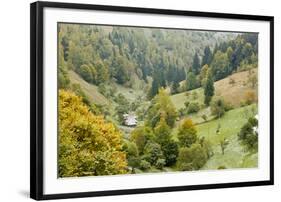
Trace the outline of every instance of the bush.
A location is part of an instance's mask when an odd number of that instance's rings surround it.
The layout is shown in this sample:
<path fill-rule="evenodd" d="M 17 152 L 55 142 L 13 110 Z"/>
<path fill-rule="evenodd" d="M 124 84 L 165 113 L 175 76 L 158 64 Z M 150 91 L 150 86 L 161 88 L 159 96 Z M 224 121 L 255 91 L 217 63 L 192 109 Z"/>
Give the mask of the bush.
<path fill-rule="evenodd" d="M 242 141 L 242 143 L 246 145 L 248 149 L 257 149 L 258 145 L 258 133 L 253 129 L 256 127 L 258 127 L 258 120 L 252 117 L 248 119 L 248 122 L 244 125 L 243 126 L 238 134 L 238 139 Z"/>
<path fill-rule="evenodd" d="M 166 166 L 171 166 L 175 164 L 176 162 L 176 160 L 178 156 L 178 149 L 179 151 L 178 144 L 173 140 L 169 140 L 169 141 L 162 145 L 161 148 L 163 152 L 163 154 L 165 158 Z"/>
<path fill-rule="evenodd" d="M 193 91 L 192 93 L 192 97 L 194 101 L 195 100 L 198 99 L 198 95 L 197 91 Z"/>
<path fill-rule="evenodd" d="M 208 118 L 206 114 L 204 114 L 201 116 L 204 121 L 206 122 Z"/>
<path fill-rule="evenodd" d="M 236 82 L 234 78 L 229 78 L 229 83 L 231 86 L 235 86 L 234 85 Z"/>
<path fill-rule="evenodd" d="M 188 105 L 187 112 L 187 113 L 191 114 L 189 113 L 195 113 L 199 111 L 200 109 L 199 103 L 198 102 L 195 102 L 191 103 Z"/>
<path fill-rule="evenodd" d="M 185 103 L 184 101 L 185 108 L 189 108 L 188 107 L 190 103 L 191 102 L 187 101 Z"/>
<path fill-rule="evenodd" d="M 204 150 L 206 154 L 208 159 L 214 155 L 214 154 L 211 142 L 210 141 L 205 139 L 205 137 L 201 137 L 203 138 L 200 138 L 199 143 Z"/>
<path fill-rule="evenodd" d="M 223 103 L 225 104 L 224 109 L 225 107 L 225 111 L 229 111 L 233 109 L 234 109 L 234 107 L 231 103 L 227 102 Z"/>
<path fill-rule="evenodd" d="M 199 170 L 207 161 L 208 158 L 204 150 L 200 144 L 196 143 L 197 144 L 193 144 L 190 148 L 184 147 L 179 150 L 179 155 L 177 159 L 177 168 L 181 171 Z"/>
<path fill-rule="evenodd" d="M 140 160 L 141 162 L 140 157 L 129 156 L 131 157 L 127 157 L 128 166 L 129 166 L 133 168 L 139 168 L 140 166 Z"/>
<path fill-rule="evenodd" d="M 151 168 L 151 164 L 147 161 L 145 160 L 141 160 L 140 163 L 140 169 L 145 170 L 147 170 Z"/>
<path fill-rule="evenodd" d="M 224 115 L 225 111 L 225 103 L 223 99 L 219 97 L 215 98 L 211 103 L 211 109 L 212 115 L 214 115 L 219 118 Z"/>
<path fill-rule="evenodd" d="M 245 98 L 245 102 L 248 106 L 249 105 L 253 103 L 256 102 L 257 97 L 255 92 L 253 91 L 248 91 L 247 93 L 246 91 Z"/>
<path fill-rule="evenodd" d="M 184 108 L 180 108 L 178 111 L 179 117 L 183 117 L 186 113 L 186 109 Z"/>
<path fill-rule="evenodd" d="M 91 65 L 88 65 L 85 64 L 81 65 L 80 69 L 78 69 L 78 72 L 84 80 L 90 83 L 93 83 L 94 82 L 93 69 Z"/>
<path fill-rule="evenodd" d="M 158 159 L 155 165 L 156 168 L 162 170 L 166 163 L 165 159 Z"/>
<path fill-rule="evenodd" d="M 152 131 L 149 127 L 141 126 L 143 127 L 138 127 L 134 129 L 131 133 L 130 138 L 131 141 L 135 143 L 138 149 L 139 154 L 143 154 L 143 151 L 146 144 L 148 140 L 149 140 L 153 139 L 154 135 Z"/>
<path fill-rule="evenodd" d="M 126 153 L 128 158 L 128 156 L 133 156 L 135 157 L 139 155 L 138 149 L 136 144 L 133 142 L 131 142 L 127 140 L 124 141 L 123 149 Z"/>
<path fill-rule="evenodd" d="M 161 149 L 161 146 L 158 144 L 154 142 L 149 141 L 146 145 L 144 149 L 144 154 L 143 159 L 150 163 L 151 165 L 155 165 L 158 159 L 162 159 L 163 157 L 163 153 Z"/>

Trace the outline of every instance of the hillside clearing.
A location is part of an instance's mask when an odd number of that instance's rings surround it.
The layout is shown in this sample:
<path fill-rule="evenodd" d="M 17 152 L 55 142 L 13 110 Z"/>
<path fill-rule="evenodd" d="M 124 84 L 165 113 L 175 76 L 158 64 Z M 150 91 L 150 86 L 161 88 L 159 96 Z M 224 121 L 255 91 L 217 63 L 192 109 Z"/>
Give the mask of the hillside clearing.
<path fill-rule="evenodd" d="M 247 94 L 248 92 L 252 92 L 257 93 L 257 88 L 253 89 L 249 83 L 249 71 L 242 71 L 244 72 L 240 72 L 232 74 L 232 75 L 225 78 L 214 83 L 215 91 L 215 95 L 223 97 L 226 102 L 234 106 L 234 107 L 238 107 L 246 100 Z M 204 92 L 203 88 L 200 88 L 196 89 L 181 93 L 177 94 L 171 96 L 171 99 L 177 110 L 185 107 L 184 103 L 188 101 L 189 102 L 197 102 L 201 105 L 204 104 Z M 252 69 L 250 75 L 257 75 L 258 71 L 256 67 L 255 69 Z"/>
<path fill-rule="evenodd" d="M 94 85 L 87 82 L 83 79 L 76 73 L 75 72 L 70 70 L 68 73 L 69 73 L 69 77 L 72 84 L 76 84 L 74 83 L 80 84 L 80 85 L 82 89 L 85 93 L 89 100 L 93 103 L 101 105 L 108 105 L 109 103 L 106 97 L 105 97 L 98 91 L 98 87 Z"/>
<path fill-rule="evenodd" d="M 228 77 L 224 79 L 218 81 L 214 83 L 215 89 L 215 94 L 223 97 L 225 101 L 231 104 L 236 107 L 240 105 L 241 103 L 247 99 L 247 94 L 248 92 L 252 92 L 257 93 L 257 89 L 256 88 L 252 88 L 250 83 L 249 81 L 249 77 L 255 75 L 257 76 L 258 70 L 257 72 L 257 68 L 255 68 L 250 70 L 241 72 L 235 73 Z M 231 81 L 235 83 L 231 84 Z"/>

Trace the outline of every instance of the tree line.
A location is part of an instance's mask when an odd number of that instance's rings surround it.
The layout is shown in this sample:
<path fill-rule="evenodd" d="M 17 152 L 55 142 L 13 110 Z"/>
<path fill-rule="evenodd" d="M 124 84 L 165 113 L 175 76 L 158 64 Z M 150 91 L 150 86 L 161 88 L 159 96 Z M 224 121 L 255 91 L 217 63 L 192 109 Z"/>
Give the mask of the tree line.
<path fill-rule="evenodd" d="M 130 86 L 132 83 L 131 76 L 135 75 L 141 80 L 148 83 L 148 77 L 152 77 L 155 86 L 164 87 L 168 85 L 175 86 L 181 81 L 185 80 L 187 70 L 192 66 L 196 75 L 199 71 L 200 67 L 196 67 L 196 61 L 192 59 L 194 53 L 208 62 L 211 58 L 205 58 L 203 50 L 206 45 L 213 49 L 215 45 L 213 39 L 222 40 L 215 32 L 208 32 L 158 29 L 102 26 L 88 25 L 59 24 L 58 34 L 59 54 L 59 83 L 62 88 L 68 87 L 67 70 L 73 70 L 76 72 L 88 82 L 97 85 L 114 80 L 118 84 Z M 153 96 L 158 92 L 153 90 Z M 228 36 L 233 38 L 234 34 Z"/>

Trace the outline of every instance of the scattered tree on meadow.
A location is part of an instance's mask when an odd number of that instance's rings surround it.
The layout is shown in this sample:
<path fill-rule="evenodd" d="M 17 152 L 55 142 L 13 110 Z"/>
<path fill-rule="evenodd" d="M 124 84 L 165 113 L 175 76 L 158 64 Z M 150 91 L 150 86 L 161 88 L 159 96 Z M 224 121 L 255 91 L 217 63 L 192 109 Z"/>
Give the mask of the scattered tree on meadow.
<path fill-rule="evenodd" d="M 223 156 L 225 152 L 225 150 L 226 148 L 229 143 L 229 141 L 224 137 L 222 137 L 220 141 L 220 146 L 222 153 Z"/>
<path fill-rule="evenodd" d="M 245 144 L 247 148 L 251 150 L 259 148 L 258 147 L 258 131 L 257 129 L 258 125 L 258 121 L 256 118 L 252 117 L 248 119 L 247 123 L 243 125 L 243 126 L 238 134 L 239 141 L 240 139 L 244 145 Z"/>
<path fill-rule="evenodd" d="M 206 122 L 208 118 L 206 114 L 204 114 L 201 116 L 204 121 Z"/>
<path fill-rule="evenodd" d="M 214 99 L 213 100 L 211 104 L 211 110 L 212 114 L 218 118 L 220 118 L 224 115 L 225 111 L 225 103 L 223 99 L 219 97 L 217 97 Z"/>
<path fill-rule="evenodd" d="M 205 94 L 204 102 L 208 107 L 209 105 L 211 100 L 214 94 L 215 89 L 214 88 L 214 84 L 213 79 L 211 73 L 209 73 L 207 77 L 206 83 L 204 87 L 204 96 Z"/>
<path fill-rule="evenodd" d="M 189 104 L 187 108 L 187 113 L 189 114 L 193 113 L 197 113 L 200 109 L 199 103 L 197 102 L 193 102 L 189 103 Z"/>

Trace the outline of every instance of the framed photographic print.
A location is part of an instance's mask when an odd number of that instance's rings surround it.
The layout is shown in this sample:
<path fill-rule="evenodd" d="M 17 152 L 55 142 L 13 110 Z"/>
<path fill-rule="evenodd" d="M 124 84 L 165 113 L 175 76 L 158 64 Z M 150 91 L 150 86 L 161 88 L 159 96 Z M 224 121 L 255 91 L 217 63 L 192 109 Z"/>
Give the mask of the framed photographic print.
<path fill-rule="evenodd" d="M 263 185 L 273 185 L 273 72 L 274 18 L 270 16 L 247 15 L 110 6 L 47 2 L 36 2 L 31 5 L 31 198 L 39 200 L 65 198 L 192 190 Z"/>

